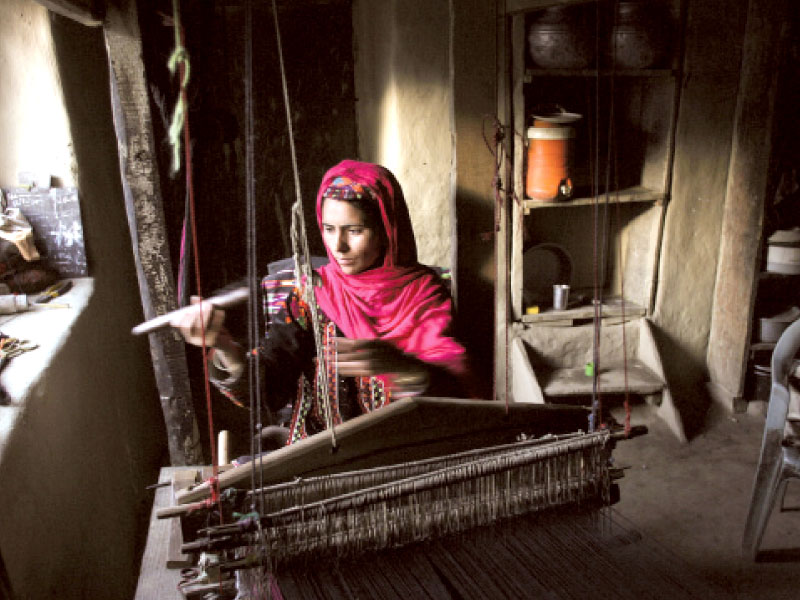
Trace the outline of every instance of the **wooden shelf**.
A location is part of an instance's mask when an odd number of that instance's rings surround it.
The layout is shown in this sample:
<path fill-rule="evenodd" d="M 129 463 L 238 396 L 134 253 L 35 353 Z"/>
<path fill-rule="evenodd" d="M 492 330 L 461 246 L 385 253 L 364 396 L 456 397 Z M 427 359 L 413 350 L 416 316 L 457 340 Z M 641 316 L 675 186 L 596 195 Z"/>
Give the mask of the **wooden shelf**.
<path fill-rule="evenodd" d="M 665 201 L 665 193 L 642 187 L 635 187 L 622 190 L 614 191 L 595 197 L 589 197 L 575 198 L 567 200 L 561 200 L 547 201 L 528 199 L 523 200 L 523 208 L 526 215 L 530 210 L 550 208 L 564 208 L 584 206 L 590 206 L 596 203 L 602 204 L 607 201 L 611 204 L 619 202 L 624 203 L 647 202 L 653 203 Z"/>
<path fill-rule="evenodd" d="M 800 273 L 782 273 L 771 271 L 763 270 L 759 272 L 758 277 L 759 280 L 785 280 L 800 277 Z"/>
<path fill-rule="evenodd" d="M 750 349 L 753 351 L 774 350 L 775 346 L 776 346 L 776 342 L 755 342 L 750 344 Z"/>
<path fill-rule="evenodd" d="M 663 78 L 676 77 L 677 70 L 669 68 L 663 68 L 651 69 L 647 68 L 639 69 L 556 69 L 531 68 L 525 70 L 524 83 L 531 83 L 534 77 L 584 77 L 588 78 L 601 77 L 626 77 Z"/>
<path fill-rule="evenodd" d="M 626 391 L 637 394 L 648 395 L 659 393 L 665 388 L 665 382 L 641 361 L 632 358 L 626 365 L 620 364 L 608 365 L 604 367 L 601 362 L 598 378 L 597 390 L 601 394 L 618 394 Z M 542 389 L 546 397 L 585 395 L 591 395 L 593 390 L 593 378 L 585 374 L 584 367 L 578 368 L 560 368 L 542 374 L 541 380 Z"/>
<path fill-rule="evenodd" d="M 505 7 L 506 14 L 511 14 L 521 12 L 525 12 L 533 10 L 539 10 L 550 7 L 571 4 L 578 4 L 583 3 L 587 0 L 507 0 Z"/>
<path fill-rule="evenodd" d="M 527 314 L 522 316 L 521 322 L 542 325 L 560 325 L 567 326 L 571 325 L 576 321 L 584 321 L 594 319 L 594 306 L 590 304 L 564 310 L 555 310 L 551 309 L 532 315 Z M 630 301 L 625 301 L 624 308 L 619 299 L 613 299 L 601 305 L 601 319 L 626 319 L 638 318 L 646 315 L 646 309 Z"/>

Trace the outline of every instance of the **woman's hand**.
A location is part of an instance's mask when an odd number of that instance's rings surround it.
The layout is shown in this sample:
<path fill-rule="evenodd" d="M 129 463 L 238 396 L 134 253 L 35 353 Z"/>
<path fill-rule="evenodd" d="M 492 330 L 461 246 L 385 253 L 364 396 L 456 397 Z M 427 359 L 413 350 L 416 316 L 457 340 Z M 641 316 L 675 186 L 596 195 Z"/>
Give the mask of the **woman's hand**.
<path fill-rule="evenodd" d="M 423 362 L 403 352 L 388 342 L 375 339 L 368 340 L 360 339 L 336 338 L 337 368 L 339 376 L 360 376 L 389 375 L 390 385 L 394 392 L 407 395 L 421 394 L 426 389 L 429 381 L 429 371 Z"/>
<path fill-rule="evenodd" d="M 179 331 L 187 343 L 197 346 L 202 346 L 204 341 L 207 347 L 214 347 L 223 328 L 225 316 L 224 311 L 215 307 L 208 301 L 200 302 L 200 297 L 192 296 L 190 300 L 191 304 L 191 309 L 180 312 L 170 321 L 170 325 Z"/>
<path fill-rule="evenodd" d="M 206 346 L 215 348 L 214 361 L 217 366 L 231 373 L 240 373 L 244 365 L 244 354 L 242 349 L 233 339 L 224 326 L 225 312 L 206 301 L 200 302 L 199 296 L 191 296 L 192 309 L 179 314 L 170 322 L 171 326 L 177 329 L 188 343 L 202 347 L 204 338 Z"/>

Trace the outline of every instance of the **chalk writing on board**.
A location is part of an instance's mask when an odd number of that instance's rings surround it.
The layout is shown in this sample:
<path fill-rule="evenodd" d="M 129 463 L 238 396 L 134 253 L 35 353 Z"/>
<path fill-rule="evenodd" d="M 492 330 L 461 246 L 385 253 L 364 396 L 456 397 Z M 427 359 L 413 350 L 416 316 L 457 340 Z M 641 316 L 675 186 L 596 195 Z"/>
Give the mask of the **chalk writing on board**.
<path fill-rule="evenodd" d="M 22 189 L 18 188 L 3 189 L 7 207 L 20 209 L 33 228 L 34 240 L 45 264 L 57 271 L 61 277 L 79 277 L 88 275 L 86 255 L 77 188 Z"/>

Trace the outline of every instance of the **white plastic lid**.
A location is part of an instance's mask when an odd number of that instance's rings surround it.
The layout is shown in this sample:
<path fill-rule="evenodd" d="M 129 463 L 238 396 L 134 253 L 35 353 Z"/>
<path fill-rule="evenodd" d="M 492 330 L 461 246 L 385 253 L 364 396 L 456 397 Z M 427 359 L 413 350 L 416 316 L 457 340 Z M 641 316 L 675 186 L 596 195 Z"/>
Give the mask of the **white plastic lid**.
<path fill-rule="evenodd" d="M 558 127 L 531 127 L 527 129 L 527 135 L 528 139 L 547 140 L 562 140 L 575 137 L 575 133 L 573 127 L 566 127 L 560 126 Z"/>

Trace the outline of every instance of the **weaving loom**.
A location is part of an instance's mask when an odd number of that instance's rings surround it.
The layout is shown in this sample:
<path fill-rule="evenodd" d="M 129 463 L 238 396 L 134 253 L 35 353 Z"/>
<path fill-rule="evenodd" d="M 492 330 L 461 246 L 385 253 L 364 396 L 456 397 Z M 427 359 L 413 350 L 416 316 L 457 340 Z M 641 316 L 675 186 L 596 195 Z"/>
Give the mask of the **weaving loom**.
<path fill-rule="evenodd" d="M 476 576 L 484 570 L 468 567 L 476 541 L 489 546 L 516 543 L 552 545 L 535 539 L 567 536 L 598 553 L 613 528 L 600 510 L 611 503 L 614 489 L 610 455 L 617 436 L 606 430 L 582 433 L 589 411 L 580 407 L 549 405 L 510 405 L 489 401 L 416 398 L 402 400 L 379 411 L 348 421 L 338 429 L 339 450 L 332 452 L 327 431 L 270 454 L 260 460 L 220 473 L 219 482 L 226 505 L 222 525 L 205 526 L 217 504 L 201 500 L 211 491 L 208 481 L 177 493 L 178 506 L 160 512 L 159 517 L 182 516 L 185 552 L 214 556 L 210 567 L 190 572 L 196 578 L 180 587 L 186 598 L 200 598 L 211 592 L 219 598 L 234 597 L 234 580 L 254 598 L 281 597 L 417 597 L 426 594 L 436 597 L 469 597 L 459 592 L 440 595 L 441 589 L 453 585 L 443 566 L 430 566 L 446 556 L 451 569 L 464 569 Z M 378 583 L 380 590 L 357 589 L 369 582 L 359 574 L 366 555 L 373 571 L 396 555 L 410 577 L 399 577 L 405 584 Z M 529 569 L 545 557 L 527 556 L 506 565 L 513 570 Z M 475 596 L 507 597 L 511 590 L 496 583 Z M 234 520 L 234 512 L 243 513 L 253 505 L 259 512 Z M 321 580 L 314 584 L 309 577 L 311 572 Z M 352 562 L 355 570 L 342 567 Z M 308 586 L 323 586 L 312 592 Z"/>
<path fill-rule="evenodd" d="M 510 405 L 507 417 L 502 403 L 437 399 L 418 398 L 399 401 L 376 426 L 373 422 L 382 410 L 343 424 L 339 450 L 332 454 L 329 437 L 323 433 L 265 456 L 254 474 L 260 488 L 250 489 L 252 465 L 239 466 L 221 474 L 224 524 L 218 524 L 215 503 L 194 502 L 209 491 L 205 482 L 175 494 L 184 503 L 160 512 L 159 517 L 182 516 L 184 536 L 183 550 L 202 564 L 185 572 L 186 580 L 179 588 L 185 598 L 490 598 L 585 598 L 601 590 L 605 598 L 675 598 L 708 597 L 709 584 L 696 578 L 673 556 L 644 540 L 612 512 L 618 471 L 611 467 L 611 453 L 622 433 L 568 431 L 586 419 L 586 409 L 554 405 Z M 393 431 L 416 438 L 406 446 L 396 445 L 374 457 L 372 446 L 358 447 L 360 440 L 380 438 L 369 433 Z M 450 419 L 462 424 L 448 426 L 440 444 L 430 434 L 413 435 L 419 415 L 439 414 L 438 425 Z M 470 438 L 494 441 L 487 446 L 458 451 Z M 258 513 L 234 515 L 256 505 Z M 455 434 L 468 423 L 469 433 Z M 541 435 L 548 428 L 562 433 Z"/>

